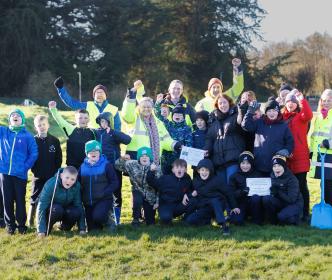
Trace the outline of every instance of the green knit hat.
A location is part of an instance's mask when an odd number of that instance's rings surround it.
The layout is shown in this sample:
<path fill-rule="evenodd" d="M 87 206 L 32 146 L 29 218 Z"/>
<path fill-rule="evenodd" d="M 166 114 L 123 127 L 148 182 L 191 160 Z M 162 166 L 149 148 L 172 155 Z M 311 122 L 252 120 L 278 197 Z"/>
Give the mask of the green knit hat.
<path fill-rule="evenodd" d="M 85 150 L 86 156 L 89 152 L 94 151 L 99 151 L 100 153 L 102 152 L 102 148 L 100 143 L 99 142 L 95 140 L 91 140 L 91 141 L 86 142 L 85 146 Z"/>
<path fill-rule="evenodd" d="M 24 113 L 19 109 L 15 109 L 11 111 L 8 116 L 8 121 L 9 121 L 12 114 L 15 113 L 19 114 L 21 116 L 22 120 L 22 124 L 23 126 L 25 125 L 25 121 L 26 121 Z"/>
<path fill-rule="evenodd" d="M 153 158 L 152 149 L 148 147 L 142 147 L 138 149 L 137 152 L 137 160 L 138 160 L 144 155 L 145 155 L 149 157 L 151 162 L 153 161 Z"/>

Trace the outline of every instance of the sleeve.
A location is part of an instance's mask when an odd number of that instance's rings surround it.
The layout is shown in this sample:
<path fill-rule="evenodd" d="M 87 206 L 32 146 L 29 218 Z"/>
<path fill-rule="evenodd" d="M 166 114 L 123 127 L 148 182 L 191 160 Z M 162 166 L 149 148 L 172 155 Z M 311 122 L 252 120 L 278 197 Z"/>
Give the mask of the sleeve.
<path fill-rule="evenodd" d="M 75 198 L 74 196 L 73 206 L 78 207 L 76 208 L 80 209 L 81 213 L 80 219 L 78 223 L 78 227 L 80 231 L 84 231 L 86 230 L 85 217 L 85 213 L 82 205 L 81 192 L 81 186 L 79 182 L 77 182 L 78 186 L 76 189 Z"/>
<path fill-rule="evenodd" d="M 208 130 L 208 132 L 207 132 L 205 141 L 204 150 L 208 150 L 210 154 L 211 153 L 212 153 L 214 142 L 216 137 L 214 131 L 215 129 L 213 124 Z"/>
<path fill-rule="evenodd" d="M 70 135 L 71 135 L 75 128 L 75 127 L 65 120 L 60 114 L 56 108 L 51 108 L 50 111 L 53 117 L 59 126 L 65 133 L 68 138 L 69 136 Z"/>
<path fill-rule="evenodd" d="M 289 180 L 288 185 L 289 187 L 287 193 L 283 192 L 279 190 L 278 193 L 279 198 L 286 202 L 286 203 L 291 204 L 295 203 L 298 198 L 299 194 L 299 186 L 298 181 L 295 176 L 291 176 L 293 177 Z"/>
<path fill-rule="evenodd" d="M 114 166 L 116 170 L 123 172 L 127 172 L 126 167 L 126 161 L 121 158 L 120 158 L 116 160 Z"/>
<path fill-rule="evenodd" d="M 288 126 L 289 125 L 285 125 L 287 126 L 285 130 L 284 139 L 285 148 L 286 148 L 290 155 L 293 151 L 294 147 L 294 139 L 292 134 Z"/>
<path fill-rule="evenodd" d="M 154 108 L 154 112 L 156 116 L 159 120 L 164 121 L 165 118 L 161 115 L 161 104 L 163 103 L 159 102 L 155 102 Z"/>
<path fill-rule="evenodd" d="M 315 136 L 314 131 L 315 133 L 316 120 L 317 120 L 315 117 L 310 128 L 310 130 L 308 134 L 311 136 L 307 138 L 309 143 L 308 144 L 310 152 L 311 152 L 315 151 L 317 147 L 314 147 L 314 142 L 315 142 L 314 138 Z"/>
<path fill-rule="evenodd" d="M 253 118 L 253 114 L 249 112 L 248 111 L 245 115 L 241 124 L 241 126 L 245 131 L 254 133 L 256 132 L 258 127 L 258 122 L 261 120 L 254 120 Z"/>
<path fill-rule="evenodd" d="M 197 102 L 195 106 L 195 110 L 198 112 L 204 110 L 205 108 L 204 109 L 204 105 L 202 101 L 202 100 L 201 100 Z"/>
<path fill-rule="evenodd" d="M 233 190 L 235 197 L 235 198 L 239 198 L 242 197 L 242 190 L 239 188 L 238 187 L 236 180 L 236 178 L 232 175 L 229 180 L 229 185 L 228 183 L 229 188 Z"/>
<path fill-rule="evenodd" d="M 188 127 L 186 132 L 186 136 L 184 145 L 188 147 L 193 147 L 193 137 L 191 129 Z"/>
<path fill-rule="evenodd" d="M 48 180 L 50 181 L 47 181 L 40 195 L 38 203 L 36 212 L 37 220 L 37 232 L 40 233 L 46 233 L 47 231 L 47 210 L 50 206 L 53 194 L 54 188 L 53 180 Z"/>
<path fill-rule="evenodd" d="M 232 209 L 237 208 L 237 201 L 236 201 L 233 189 L 228 186 L 225 186 L 223 192 L 227 198 L 227 200 L 231 208 Z"/>
<path fill-rule="evenodd" d="M 112 164 L 108 163 L 106 166 L 106 177 L 107 175 L 109 185 L 108 186 L 112 193 L 118 189 L 119 187 L 119 181 L 117 176 L 115 172 L 115 170 Z"/>
<path fill-rule="evenodd" d="M 301 102 L 301 110 L 299 114 L 300 114 L 300 119 L 304 122 L 309 122 L 313 117 L 313 113 L 309 104 L 308 101 L 304 98 Z"/>
<path fill-rule="evenodd" d="M 173 151 L 174 147 L 177 142 L 178 141 L 173 140 L 169 134 L 164 124 L 162 123 L 161 122 L 158 126 L 159 140 L 160 140 L 162 149 L 168 151 Z"/>
<path fill-rule="evenodd" d="M 190 119 L 192 123 L 191 125 L 195 123 L 196 119 L 196 112 L 194 108 L 187 102 L 187 108 L 190 118 Z"/>
<path fill-rule="evenodd" d="M 244 89 L 244 76 L 242 71 L 238 73 L 235 71 L 233 71 L 233 86 L 224 93 L 229 96 L 234 100 L 236 100 Z"/>
<path fill-rule="evenodd" d="M 114 134 L 116 138 L 116 141 L 120 144 L 128 145 L 131 141 L 131 137 L 128 135 L 122 132 L 118 131 L 117 132 L 115 129 Z"/>
<path fill-rule="evenodd" d="M 160 187 L 160 184 L 159 183 L 163 176 L 162 176 L 158 178 L 156 176 L 155 172 L 152 172 L 150 169 L 147 173 L 147 183 L 157 191 L 159 191 Z"/>
<path fill-rule="evenodd" d="M 55 165 L 57 169 L 57 170 L 61 167 L 62 163 L 62 152 L 61 145 L 59 139 L 55 138 L 56 140 L 56 152 Z"/>
<path fill-rule="evenodd" d="M 121 131 L 121 120 L 119 112 L 117 112 L 114 117 L 114 129 L 117 131 Z"/>
<path fill-rule="evenodd" d="M 133 99 L 125 98 L 122 108 L 121 113 L 122 118 L 126 123 L 130 124 L 135 123 L 136 119 L 136 111 L 135 113 L 136 105 L 136 99 Z"/>
<path fill-rule="evenodd" d="M 29 134 L 28 147 L 28 157 L 26 161 L 25 162 L 25 166 L 26 170 L 28 170 L 33 167 L 34 164 L 38 157 L 38 147 L 37 145 L 34 137 L 31 137 L 33 136 Z"/>
<path fill-rule="evenodd" d="M 58 91 L 58 95 L 65 105 L 74 110 L 82 109 L 86 109 L 87 107 L 87 102 L 81 102 L 72 98 L 69 94 L 65 87 L 62 88 L 57 90 Z"/>

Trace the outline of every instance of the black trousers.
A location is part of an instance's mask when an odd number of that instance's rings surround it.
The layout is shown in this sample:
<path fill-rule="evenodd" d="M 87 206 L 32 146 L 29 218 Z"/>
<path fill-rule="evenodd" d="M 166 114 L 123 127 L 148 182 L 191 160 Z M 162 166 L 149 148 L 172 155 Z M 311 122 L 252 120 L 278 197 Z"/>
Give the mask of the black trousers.
<path fill-rule="evenodd" d="M 51 215 L 50 220 L 50 231 L 55 223 L 59 221 L 61 221 L 61 229 L 66 231 L 70 231 L 73 226 L 78 222 L 81 217 L 81 211 L 78 207 L 72 206 L 63 206 L 60 204 L 53 204 L 52 207 L 50 215 Z M 48 224 L 48 219 L 47 222 Z"/>
<path fill-rule="evenodd" d="M 114 207 L 118 207 L 121 208 L 122 206 L 122 172 L 117 170 L 116 169 L 116 174 L 118 178 L 119 182 L 119 188 L 115 191 L 113 192 L 114 202 Z"/>
<path fill-rule="evenodd" d="M 38 178 L 33 177 L 32 180 L 32 187 L 31 191 L 30 204 L 33 205 L 37 205 L 39 197 L 40 194 L 45 184 L 48 179 L 44 179 Z"/>
<path fill-rule="evenodd" d="M 331 205 L 332 205 L 332 180 L 326 180 L 324 181 L 325 185 L 324 187 L 324 191 L 325 197 L 324 195 L 325 201 L 325 202 Z"/>
<path fill-rule="evenodd" d="M 143 206 L 145 220 L 147 225 L 155 224 L 155 217 L 156 211 L 154 210 L 152 205 L 147 201 L 145 199 L 143 195 L 140 191 L 136 190 L 134 190 L 133 192 L 132 190 L 133 202 L 133 219 L 135 220 L 139 220 L 141 216 L 141 210 Z"/>
<path fill-rule="evenodd" d="M 26 218 L 27 218 L 25 205 L 26 187 L 27 181 L 23 179 L 17 177 L 4 174 L 0 174 L 0 185 L 3 198 L 5 221 L 7 228 L 14 229 L 15 231 L 16 227 L 21 228 L 25 228 Z M 14 204 L 16 210 L 14 215 Z M 15 225 L 17 220 L 18 225 L 19 226 Z"/>
<path fill-rule="evenodd" d="M 310 203 L 310 198 L 309 191 L 307 183 L 307 172 L 302 172 L 304 173 L 300 173 L 294 174 L 298 180 L 299 182 L 300 191 L 303 197 L 304 203 L 303 212 L 303 216 L 307 216 L 309 215 Z"/>

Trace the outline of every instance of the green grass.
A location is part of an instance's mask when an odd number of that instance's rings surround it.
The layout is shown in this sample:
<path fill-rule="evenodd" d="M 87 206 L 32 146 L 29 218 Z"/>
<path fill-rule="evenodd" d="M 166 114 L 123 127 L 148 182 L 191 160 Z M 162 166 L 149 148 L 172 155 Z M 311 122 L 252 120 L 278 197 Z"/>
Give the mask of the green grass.
<path fill-rule="evenodd" d="M 183 227 L 180 222 L 168 228 L 157 225 L 149 227 L 143 226 L 138 229 L 131 228 L 130 224 L 131 218 L 129 181 L 124 179 L 124 200 L 122 224 L 114 235 L 104 231 L 90 234 L 84 237 L 78 236 L 77 232 L 65 233 L 54 231 L 50 237 L 42 240 L 37 238 L 34 230 L 30 230 L 27 235 L 8 236 L 4 230 L 0 230 L 0 268 L 2 279 L 66 279 L 70 278 L 83 279 L 271 279 L 332 279 L 332 231 L 317 230 L 304 225 L 298 227 L 260 226 L 248 225 L 241 227 L 231 227 L 232 236 L 224 238 L 216 226 L 194 227 Z M 31 132 L 33 116 L 38 113 L 48 113 L 40 107 L 22 108 L 27 116 L 28 127 Z M 319 198 L 318 181 L 309 180 L 312 203 L 317 202 Z M 0 125 L 6 125 L 10 107 L 0 103 Z M 50 117 L 52 127 L 50 132 L 61 138 L 64 144 L 63 136 Z M 72 116 L 71 112 L 65 112 L 66 117 Z"/>

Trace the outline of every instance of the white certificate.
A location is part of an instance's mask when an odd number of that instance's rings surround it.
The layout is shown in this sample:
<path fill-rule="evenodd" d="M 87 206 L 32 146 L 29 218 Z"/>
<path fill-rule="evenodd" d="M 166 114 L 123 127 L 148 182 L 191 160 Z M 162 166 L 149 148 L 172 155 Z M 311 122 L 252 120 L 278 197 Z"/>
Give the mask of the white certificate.
<path fill-rule="evenodd" d="M 248 197 L 249 196 L 257 195 L 260 196 L 265 196 L 270 195 L 271 179 L 272 178 L 247 178 L 246 181 L 247 186 L 249 189 Z"/>
<path fill-rule="evenodd" d="M 186 160 L 187 164 L 194 166 L 197 166 L 200 160 L 204 159 L 204 157 L 205 151 L 203 150 L 189 147 L 183 146 L 181 150 L 180 159 Z"/>

